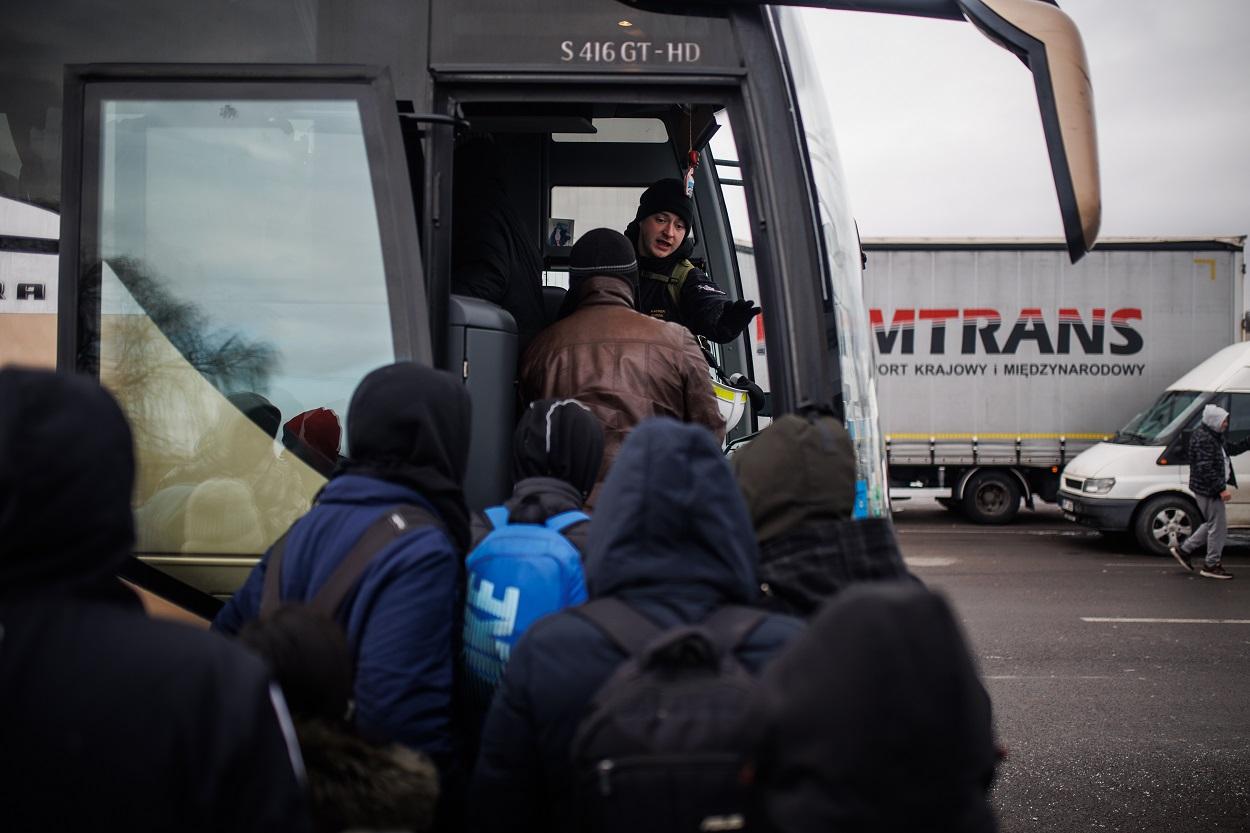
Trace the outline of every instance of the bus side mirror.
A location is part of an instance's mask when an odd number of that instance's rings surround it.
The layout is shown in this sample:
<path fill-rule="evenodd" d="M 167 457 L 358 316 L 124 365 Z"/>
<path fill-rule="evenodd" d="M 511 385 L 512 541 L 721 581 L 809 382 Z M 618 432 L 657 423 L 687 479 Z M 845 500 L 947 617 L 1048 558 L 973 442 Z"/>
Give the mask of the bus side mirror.
<path fill-rule="evenodd" d="M 1072 20 L 1055 5 L 1044 0 L 956 0 L 968 20 L 992 40 L 1018 56 L 1033 73 L 1069 254 L 1074 263 L 1091 249 L 1097 237 L 1101 220 L 1101 195 L 1092 87 L 1083 42 Z"/>

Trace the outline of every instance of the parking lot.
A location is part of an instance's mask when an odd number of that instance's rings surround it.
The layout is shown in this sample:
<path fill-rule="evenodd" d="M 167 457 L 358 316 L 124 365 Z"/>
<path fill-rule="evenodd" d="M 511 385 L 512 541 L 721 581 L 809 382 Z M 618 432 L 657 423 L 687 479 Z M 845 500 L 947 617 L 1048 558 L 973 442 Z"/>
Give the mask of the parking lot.
<path fill-rule="evenodd" d="M 1237 580 L 1221 582 L 1186 573 L 1169 559 L 1144 556 L 1126 542 L 1111 540 L 1066 522 L 1054 507 L 1022 512 L 1017 523 L 1007 527 L 972 526 L 929 501 L 896 503 L 896 523 L 903 552 L 915 574 L 953 600 L 992 696 L 999 739 L 1008 752 L 993 793 L 1003 831 L 1250 831 L 1250 713 L 1246 695 L 1250 685 L 1250 538 L 1233 538 L 1224 561 Z"/>

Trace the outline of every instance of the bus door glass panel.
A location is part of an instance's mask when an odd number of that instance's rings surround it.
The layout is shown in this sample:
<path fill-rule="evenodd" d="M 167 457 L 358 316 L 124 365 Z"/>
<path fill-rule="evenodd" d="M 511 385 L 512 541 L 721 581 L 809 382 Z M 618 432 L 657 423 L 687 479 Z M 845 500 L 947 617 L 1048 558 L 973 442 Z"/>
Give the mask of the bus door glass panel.
<path fill-rule="evenodd" d="M 871 333 L 863 290 L 863 276 L 859 238 L 846 194 L 846 181 L 834 139 L 831 119 L 814 56 L 807 39 L 801 12 L 792 8 L 777 8 L 776 13 L 802 120 L 804 139 L 817 199 L 823 252 L 830 285 L 826 287 L 826 316 L 831 330 L 836 328 L 836 338 L 827 339 L 831 350 L 836 349 L 840 368 L 846 425 L 856 447 L 858 478 L 855 517 L 888 515 L 884 446 L 879 431 Z"/>
<path fill-rule="evenodd" d="M 140 554 L 260 554 L 307 509 L 341 452 L 346 455 L 346 414 L 349 397 L 365 372 L 395 359 L 378 220 L 359 103 L 353 98 L 299 99 L 248 98 L 107 100 L 99 101 L 99 158 L 96 251 L 84 250 L 84 268 L 98 280 L 98 334 L 85 334 L 80 350 L 121 404 L 134 430 L 138 467 L 135 501 Z M 85 320 L 93 300 L 83 297 Z"/>
<path fill-rule="evenodd" d="M 712 138 L 709 149 L 710 153 L 702 162 L 715 167 L 722 202 L 727 216 L 732 240 L 732 255 L 735 260 L 739 282 L 737 296 L 761 306 L 761 298 L 754 254 L 754 248 L 743 181 L 743 176 L 733 135 L 726 111 L 717 112 L 717 120 L 723 127 Z M 764 321 L 762 313 L 754 318 L 745 333 L 749 347 L 748 357 L 751 377 L 766 393 L 770 391 Z M 758 416 L 758 428 L 765 428 L 772 421 L 770 416 Z"/>
<path fill-rule="evenodd" d="M 1228 520 L 1230 525 L 1244 526 L 1250 524 L 1250 451 L 1230 457 L 1238 486 L 1230 489 L 1231 496 L 1228 508 Z M 1250 393 L 1233 393 L 1228 395 L 1228 403 L 1224 406 L 1229 412 L 1229 426 L 1226 436 L 1226 442 L 1230 445 L 1239 442 L 1243 442 L 1250 438 Z"/>

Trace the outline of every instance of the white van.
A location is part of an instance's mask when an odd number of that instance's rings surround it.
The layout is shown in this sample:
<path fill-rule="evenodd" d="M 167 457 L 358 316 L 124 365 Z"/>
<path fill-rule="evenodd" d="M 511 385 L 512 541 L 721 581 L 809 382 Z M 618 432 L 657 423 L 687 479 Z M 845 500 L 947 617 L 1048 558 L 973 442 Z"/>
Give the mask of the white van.
<path fill-rule="evenodd" d="M 1250 435 L 1250 341 L 1221 349 L 1168 387 L 1153 405 L 1135 417 L 1109 441 L 1096 444 L 1073 459 L 1063 470 L 1058 503 L 1067 518 L 1109 533 L 1131 533 L 1141 547 L 1155 554 L 1166 555 L 1168 547 L 1186 539 L 1201 521 L 1188 485 L 1189 469 L 1185 459 L 1189 433 L 1198 425 L 1203 406 L 1212 402 L 1230 411 L 1229 441 Z M 1250 453 L 1231 458 L 1240 488 L 1234 489 L 1228 507 L 1229 527 L 1250 527 Z"/>

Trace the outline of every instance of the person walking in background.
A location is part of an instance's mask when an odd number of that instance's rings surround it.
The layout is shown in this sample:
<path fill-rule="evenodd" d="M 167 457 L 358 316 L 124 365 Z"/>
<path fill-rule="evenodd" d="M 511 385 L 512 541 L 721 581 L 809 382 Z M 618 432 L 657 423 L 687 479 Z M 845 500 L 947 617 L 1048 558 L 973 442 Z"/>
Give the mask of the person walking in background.
<path fill-rule="evenodd" d="M 118 405 L 98 384 L 80 376 L 12 369 L 0 371 L 0 825 L 9 831 L 301 831 L 309 829 L 298 746 L 284 730 L 288 711 L 261 661 L 230 641 L 188 625 L 147 619 L 137 595 L 115 577 L 132 554 L 136 533 L 130 504 L 136 468 L 130 430 Z"/>
<path fill-rule="evenodd" d="M 1238 487 L 1230 457 L 1250 450 L 1250 435 L 1232 444 L 1225 441 L 1230 419 L 1228 412 L 1216 404 L 1208 404 L 1204 408 L 1200 423 L 1191 433 L 1188 445 L 1188 459 L 1190 468 L 1189 487 L 1197 499 L 1203 522 L 1187 540 L 1169 550 L 1174 559 L 1189 572 L 1193 572 L 1192 556 L 1205 545 L 1205 559 L 1199 575 L 1214 579 L 1233 579 L 1232 575 L 1222 565 L 1222 553 L 1227 531 L 1226 502 L 1232 497 L 1228 489 Z"/>
<path fill-rule="evenodd" d="M 782 416 L 729 458 L 752 518 L 760 548 L 761 606 L 803 617 L 811 617 L 824 602 L 852 584 L 864 581 L 918 581 L 905 567 L 890 520 L 878 518 L 851 520 L 856 490 L 856 468 L 853 444 L 844 426 L 826 411 L 810 409 Z"/>
<path fill-rule="evenodd" d="M 522 357 L 520 374 L 521 392 L 526 401 L 550 398 L 575 398 L 590 408 L 600 422 L 605 434 L 604 460 L 596 480 L 601 484 L 627 435 L 640 421 L 653 416 L 665 416 L 706 426 L 721 442 L 725 429 L 710 379 L 707 361 L 690 333 L 680 325 L 660 321 L 638 313 L 633 307 L 638 285 L 638 265 L 631 245 L 624 235 L 602 227 L 585 233 L 575 244 L 570 255 L 570 287 L 564 306 L 565 316 L 539 334 Z M 596 504 L 593 492 L 588 505 Z"/>
<path fill-rule="evenodd" d="M 355 390 L 348 410 L 348 438 L 352 456 L 322 491 L 317 504 L 289 530 L 283 541 L 280 575 L 274 578 L 278 602 L 308 602 L 315 598 L 370 531 L 392 529 L 372 554 L 354 587 L 348 591 L 335 617 L 346 633 L 354 664 L 355 723 L 365 738 L 375 741 L 396 741 L 431 755 L 445 776 L 455 765 L 452 701 L 461 608 L 462 560 L 470 540 L 469 515 L 462 489 L 468 455 L 470 402 L 463 383 L 449 373 L 402 361 L 370 372 Z M 213 628 L 233 634 L 261 614 L 268 569 L 277 545 L 268 552 L 216 618 Z"/>

